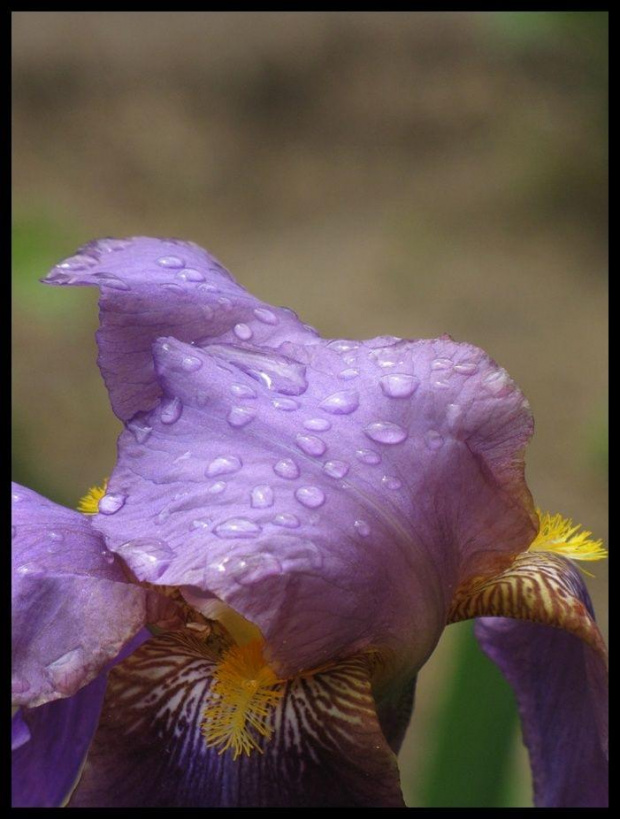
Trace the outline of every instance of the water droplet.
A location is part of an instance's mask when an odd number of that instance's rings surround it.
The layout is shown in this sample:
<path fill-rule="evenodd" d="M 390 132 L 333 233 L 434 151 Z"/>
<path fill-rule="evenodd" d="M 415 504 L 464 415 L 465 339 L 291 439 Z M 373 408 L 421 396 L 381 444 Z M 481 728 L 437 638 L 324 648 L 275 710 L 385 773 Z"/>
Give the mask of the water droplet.
<path fill-rule="evenodd" d="M 381 368 L 390 368 L 396 366 L 399 361 L 399 357 L 397 352 L 390 349 L 380 348 L 371 352 L 370 355 L 371 359 Z"/>
<path fill-rule="evenodd" d="M 350 390 L 346 390 L 333 393 L 326 398 L 319 404 L 320 408 L 327 412 L 334 414 L 349 414 L 355 411 L 359 405 L 359 395 L 356 391 Z"/>
<path fill-rule="evenodd" d="M 194 519 L 191 524 L 191 529 L 195 530 L 198 529 L 209 529 L 213 521 L 213 518 L 201 518 L 199 519 Z"/>
<path fill-rule="evenodd" d="M 359 370 L 354 368 L 347 368 L 339 373 L 339 378 L 346 381 L 351 380 L 359 376 Z"/>
<path fill-rule="evenodd" d="M 240 384 L 237 383 L 230 386 L 230 391 L 235 397 L 245 399 L 256 399 L 257 395 L 256 391 L 248 385 Z"/>
<path fill-rule="evenodd" d="M 449 369 L 453 367 L 453 362 L 450 358 L 441 357 L 443 358 L 438 358 L 433 361 L 430 366 L 431 370 L 442 370 Z"/>
<path fill-rule="evenodd" d="M 210 494 L 219 494 L 223 492 L 226 488 L 227 484 L 223 481 L 217 481 L 207 487 L 207 492 Z"/>
<path fill-rule="evenodd" d="M 308 419 L 303 422 L 304 428 L 315 431 L 328 431 L 331 427 L 331 423 L 328 419 L 314 418 L 312 419 Z"/>
<path fill-rule="evenodd" d="M 214 532 L 218 537 L 227 539 L 238 538 L 246 539 L 256 537 L 261 531 L 261 527 L 253 521 L 243 518 L 231 518 L 219 524 L 214 528 Z"/>
<path fill-rule="evenodd" d="M 213 318 L 214 312 L 213 308 L 208 305 L 204 304 L 200 305 L 200 309 L 205 319 L 209 321 Z"/>
<path fill-rule="evenodd" d="M 72 694 L 82 680 L 85 670 L 85 662 L 84 653 L 82 649 L 78 647 L 68 652 L 52 663 L 49 664 L 46 668 L 52 683 L 56 690 L 67 695 Z"/>
<path fill-rule="evenodd" d="M 502 392 L 509 382 L 509 377 L 506 371 L 502 369 L 499 369 L 492 372 L 483 379 L 483 385 L 487 391 L 495 395 L 497 395 Z"/>
<path fill-rule="evenodd" d="M 130 286 L 124 281 L 114 274 L 102 271 L 98 271 L 93 274 L 93 277 L 103 286 L 105 286 L 115 290 L 124 291 L 130 290 Z"/>
<path fill-rule="evenodd" d="M 446 410 L 446 420 L 450 429 L 452 429 L 457 426 L 462 416 L 463 412 L 462 407 L 457 404 L 452 403 L 447 405 Z"/>
<path fill-rule="evenodd" d="M 175 269 L 182 268 L 186 265 L 182 258 L 175 256 L 165 256 L 157 259 L 157 264 L 164 268 L 171 269 Z"/>
<path fill-rule="evenodd" d="M 325 501 L 325 496 L 322 490 L 317 487 L 311 486 L 305 486 L 295 490 L 295 496 L 301 504 L 309 508 L 317 508 L 323 505 Z"/>
<path fill-rule="evenodd" d="M 169 292 L 179 295 L 186 293 L 183 287 L 177 284 L 171 283 L 163 283 L 161 287 Z"/>
<path fill-rule="evenodd" d="M 229 298 L 225 297 L 220 297 L 217 301 L 220 306 L 224 312 L 230 312 L 233 307 L 233 302 Z"/>
<path fill-rule="evenodd" d="M 196 371 L 202 367 L 202 360 L 194 356 L 184 356 L 181 362 L 182 369 L 188 372 L 192 372 Z"/>
<path fill-rule="evenodd" d="M 254 487 L 251 492 L 251 506 L 255 508 L 267 508 L 272 506 L 274 502 L 274 493 L 272 488 L 267 485 L 260 485 Z"/>
<path fill-rule="evenodd" d="M 380 385 L 383 392 L 386 396 L 394 398 L 406 398 L 410 396 L 415 392 L 419 385 L 419 379 L 411 375 L 398 373 L 392 373 L 380 377 Z"/>
<path fill-rule="evenodd" d="M 199 282 L 203 282 L 205 278 L 203 274 L 199 271 L 193 268 L 187 268 L 176 273 L 176 277 L 184 281 Z"/>
<path fill-rule="evenodd" d="M 216 286 L 211 283 L 207 283 L 203 284 L 199 284 L 196 289 L 201 292 L 206 293 L 214 294 L 219 292 L 219 290 Z"/>
<path fill-rule="evenodd" d="M 288 412 L 297 410 L 300 405 L 298 402 L 293 399 L 279 398 L 272 401 L 273 406 L 277 409 Z"/>
<path fill-rule="evenodd" d="M 54 531 L 50 531 L 49 534 L 49 538 L 57 542 L 61 542 L 64 541 L 64 535 L 60 532 Z"/>
<path fill-rule="evenodd" d="M 278 320 L 276 315 L 271 311 L 267 309 L 263 308 L 256 308 L 253 312 L 257 319 L 262 322 L 269 325 L 276 325 Z"/>
<path fill-rule="evenodd" d="M 395 445 L 404 441 L 408 435 L 407 431 L 395 423 L 384 421 L 380 421 L 369 424 L 364 431 L 368 437 L 377 442 L 390 445 Z"/>
<path fill-rule="evenodd" d="M 162 401 L 160 419 L 163 424 L 169 425 L 175 423 L 181 416 L 183 409 L 182 401 L 177 397 L 170 399 L 165 399 Z"/>
<path fill-rule="evenodd" d="M 331 461 L 327 461 L 323 466 L 323 471 L 331 477 L 338 478 L 342 478 L 348 474 L 350 467 L 348 463 L 338 460 L 333 460 Z"/>
<path fill-rule="evenodd" d="M 275 525 L 287 528 L 297 528 L 300 526 L 300 522 L 298 518 L 293 514 L 286 513 L 282 513 L 275 516 L 272 522 Z"/>
<path fill-rule="evenodd" d="M 321 439 L 316 436 L 310 435 L 298 434 L 296 437 L 297 446 L 304 452 L 309 455 L 315 457 L 321 456 L 327 449 L 326 444 Z"/>
<path fill-rule="evenodd" d="M 250 407 L 233 407 L 228 414 L 227 419 L 230 425 L 235 428 L 240 428 L 245 426 L 251 422 L 256 416 L 256 410 Z"/>
<path fill-rule="evenodd" d="M 366 537 L 370 534 L 371 530 L 369 524 L 362 520 L 357 520 L 353 523 L 356 530 L 362 537 Z"/>
<path fill-rule="evenodd" d="M 270 390 L 286 395 L 298 396 L 305 392 L 309 386 L 305 376 L 306 367 L 298 362 L 276 352 L 263 352 L 256 349 L 246 349 L 235 345 L 217 344 L 209 344 L 209 353 L 224 359 L 229 363 L 238 368 Z"/>
<path fill-rule="evenodd" d="M 124 543 L 115 550 L 130 567 L 139 579 L 148 582 L 153 582 L 159 580 L 168 568 L 174 557 L 174 552 L 166 541 L 153 538 L 138 538 Z"/>
<path fill-rule="evenodd" d="M 448 381 L 444 379 L 437 378 L 431 381 L 431 385 L 436 389 L 449 389 L 450 385 Z"/>
<path fill-rule="evenodd" d="M 206 473 L 207 476 L 215 476 L 223 474 L 231 474 L 240 470 L 242 466 L 242 460 L 233 455 L 219 456 L 211 462 L 208 467 Z"/>
<path fill-rule="evenodd" d="M 338 339 L 329 342 L 326 346 L 338 352 L 347 352 L 359 348 L 360 343 L 355 341 L 343 339 Z"/>
<path fill-rule="evenodd" d="M 431 430 L 426 433 L 425 440 L 427 448 L 431 450 L 438 450 L 443 446 L 444 440 L 443 436 L 438 432 L 434 430 Z"/>
<path fill-rule="evenodd" d="M 62 270 L 81 271 L 95 267 L 99 263 L 97 259 L 86 254 L 76 254 L 75 256 L 69 257 L 55 267 Z"/>
<path fill-rule="evenodd" d="M 126 426 L 131 432 L 138 443 L 144 443 L 149 437 L 152 431 L 152 427 L 136 421 L 132 421 Z"/>
<path fill-rule="evenodd" d="M 365 449 L 361 449 L 356 451 L 356 455 L 358 459 L 362 462 L 366 464 L 373 465 L 379 464 L 382 460 L 380 454 L 372 450 Z"/>
<path fill-rule="evenodd" d="M 398 478 L 391 476 L 385 475 L 382 479 L 382 483 L 387 489 L 394 490 L 399 490 L 402 486 L 402 482 Z"/>
<path fill-rule="evenodd" d="M 102 238 L 104 239 L 97 240 L 93 243 L 93 247 L 98 251 L 105 252 L 117 252 L 126 249 L 131 245 L 131 241 L 123 239 L 107 238 Z"/>
<path fill-rule="evenodd" d="M 247 324 L 243 323 L 239 323 L 234 326 L 234 334 L 241 340 L 247 340 L 251 339 L 253 335 L 253 331 Z"/>
<path fill-rule="evenodd" d="M 112 515 L 119 511 L 125 504 L 127 496 L 119 493 L 111 493 L 103 496 L 99 502 L 98 507 L 99 512 L 106 515 Z"/>
<path fill-rule="evenodd" d="M 478 366 L 476 362 L 472 361 L 462 361 L 454 366 L 454 371 L 461 374 L 469 375 L 473 374 L 477 372 Z"/>
<path fill-rule="evenodd" d="M 291 459 L 283 459 L 276 463 L 273 468 L 274 472 L 281 477 L 288 479 L 296 479 L 300 473 L 297 464 Z"/>
<path fill-rule="evenodd" d="M 115 555 L 107 549 L 103 549 L 100 554 L 104 561 L 110 565 L 115 562 Z"/>

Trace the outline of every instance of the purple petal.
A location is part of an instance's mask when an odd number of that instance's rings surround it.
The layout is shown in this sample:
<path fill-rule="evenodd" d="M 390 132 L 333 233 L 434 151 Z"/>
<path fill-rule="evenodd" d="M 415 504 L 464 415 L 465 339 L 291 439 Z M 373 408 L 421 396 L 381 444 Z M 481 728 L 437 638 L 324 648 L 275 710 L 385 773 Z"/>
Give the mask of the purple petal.
<path fill-rule="evenodd" d="M 105 239 L 89 243 L 71 257 L 58 264 L 45 279 L 45 283 L 60 285 L 94 285 L 100 288 L 99 364 L 116 414 L 123 420 L 128 420 L 138 411 L 150 410 L 162 394 L 154 375 L 151 346 L 157 336 L 172 335 L 186 342 L 204 340 L 276 346 L 286 339 L 314 337 L 314 330 L 302 326 L 292 311 L 270 307 L 248 293 L 234 281 L 226 269 L 211 255 L 193 243 L 180 240 L 135 237 L 128 239 Z M 184 364 L 190 373 L 194 361 L 190 351 Z"/>
<path fill-rule="evenodd" d="M 83 688 L 74 696 L 20 712 L 14 718 L 13 722 L 20 719 L 27 727 L 31 738 L 12 753 L 12 807 L 58 807 L 63 803 L 76 781 L 80 768 L 97 726 L 106 687 L 106 678 L 101 676 Z"/>
<path fill-rule="evenodd" d="M 415 671 L 429 655 L 445 624 L 449 603 L 458 581 L 499 557 L 521 551 L 535 538 L 536 520 L 523 476 L 522 450 L 531 432 L 531 418 L 520 391 L 481 350 L 446 339 L 411 342 L 377 339 L 365 343 L 346 341 L 281 345 L 278 350 L 218 343 L 199 348 L 168 337 L 154 344 L 154 355 L 165 398 L 152 412 L 134 417 L 119 441 L 119 461 L 110 482 L 110 493 L 127 501 L 113 514 L 99 515 L 94 522 L 139 578 L 155 583 L 192 586 L 218 596 L 261 628 L 282 674 L 288 674 L 373 645 L 389 647 Z M 190 354 L 196 363 L 190 373 L 183 364 Z"/>
<path fill-rule="evenodd" d="M 514 689 L 520 710 L 524 740 L 528 748 L 533 774 L 535 803 L 540 807 L 599 807 L 608 805 L 607 725 L 608 691 L 606 663 L 602 653 L 572 634 L 550 626 L 507 619 L 485 617 L 476 621 L 476 633 L 484 651 L 500 668 Z M 576 570 L 571 568 L 571 586 L 579 590 L 578 598 L 592 614 L 591 604 L 584 584 Z"/>
<path fill-rule="evenodd" d="M 61 507 L 18 485 L 13 483 L 12 658 L 13 673 L 12 686 L 14 703 L 33 707 L 61 697 L 69 697 L 93 679 L 149 619 L 155 619 L 159 595 L 128 583 L 115 556 L 105 548 L 102 536 L 91 528 L 90 521 L 78 513 Z M 166 613 L 171 604 L 162 600 L 162 612 Z"/>
<path fill-rule="evenodd" d="M 70 803 L 72 807 L 276 807 L 360 806 L 403 807 L 395 756 L 385 742 L 376 717 L 366 661 L 353 659 L 314 677 L 288 682 L 283 696 L 270 717 L 274 734 L 259 751 L 235 760 L 231 752 L 208 748 L 199 726 L 211 694 L 213 663 L 205 658 L 202 646 L 169 635 L 152 640 L 110 674 L 110 683 L 99 728 L 90 751 L 82 779 Z"/>

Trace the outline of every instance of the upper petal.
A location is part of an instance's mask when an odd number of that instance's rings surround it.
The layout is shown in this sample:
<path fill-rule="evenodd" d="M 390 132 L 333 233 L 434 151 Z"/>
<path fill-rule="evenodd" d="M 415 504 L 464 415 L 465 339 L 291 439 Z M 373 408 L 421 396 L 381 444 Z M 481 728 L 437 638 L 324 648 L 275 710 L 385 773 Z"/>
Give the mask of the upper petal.
<path fill-rule="evenodd" d="M 459 578 L 525 548 L 535 536 L 535 516 L 523 476 L 522 450 L 531 432 L 531 417 L 522 396 L 504 372 L 479 349 L 447 339 L 410 342 L 379 338 L 365 343 L 342 340 L 305 345 L 288 342 L 274 349 L 217 343 L 200 348 L 167 337 L 154 344 L 156 368 L 165 397 L 151 413 L 135 416 L 120 439 L 118 464 L 108 490 L 123 502 L 94 521 L 139 577 L 157 583 L 193 586 L 218 596 L 259 625 L 284 673 L 314 666 L 334 656 L 347 655 L 371 643 L 391 648 L 417 668 L 430 653 L 445 623 L 448 605 Z"/>
<path fill-rule="evenodd" d="M 70 696 L 96 676 L 106 663 L 117 655 L 125 643 L 150 619 L 157 619 L 160 596 L 127 582 L 118 559 L 106 549 L 102 536 L 91 528 L 90 522 L 78 513 L 61 507 L 23 487 L 13 483 L 12 662 L 12 690 L 14 703 L 33 707 L 58 698 Z M 161 615 L 171 605 L 161 597 Z"/>
<path fill-rule="evenodd" d="M 186 342 L 202 339 L 243 342 L 251 339 L 255 343 L 276 346 L 287 338 L 313 338 L 314 330 L 303 326 L 292 311 L 268 306 L 240 287 L 216 259 L 194 243 L 176 239 L 134 237 L 127 239 L 104 239 L 91 242 L 52 269 L 43 283 L 58 285 L 91 285 L 100 287 L 100 328 L 97 334 L 99 353 L 98 363 L 109 392 L 114 412 L 123 420 L 129 419 L 138 411 L 151 409 L 161 394 L 153 369 L 151 346 L 156 337 L 170 334 Z"/>

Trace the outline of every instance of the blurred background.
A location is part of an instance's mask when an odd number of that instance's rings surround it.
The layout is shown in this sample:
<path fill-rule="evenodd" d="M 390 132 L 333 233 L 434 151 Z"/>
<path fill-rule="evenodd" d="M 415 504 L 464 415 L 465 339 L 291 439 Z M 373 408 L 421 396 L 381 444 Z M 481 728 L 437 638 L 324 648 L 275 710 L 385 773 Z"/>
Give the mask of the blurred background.
<path fill-rule="evenodd" d="M 607 14 L 602 12 L 202 13 L 13 12 L 14 279 L 13 328 L 14 478 L 70 507 L 114 465 L 118 428 L 95 364 L 96 292 L 47 288 L 37 282 L 55 262 L 92 237 L 142 234 L 187 237 L 210 249 L 249 290 L 268 302 L 291 306 L 327 337 L 436 336 L 445 332 L 483 347 L 510 372 L 531 401 L 537 429 L 527 455 L 529 484 L 540 507 L 567 515 L 607 538 Z M 474 646 L 469 624 L 450 627 L 419 679 L 416 712 L 400 759 L 407 804 L 434 806 L 530 806 L 530 776 L 511 694 L 502 678 Z M 594 564 L 595 579 L 587 579 L 606 635 L 607 573 L 605 564 Z"/>

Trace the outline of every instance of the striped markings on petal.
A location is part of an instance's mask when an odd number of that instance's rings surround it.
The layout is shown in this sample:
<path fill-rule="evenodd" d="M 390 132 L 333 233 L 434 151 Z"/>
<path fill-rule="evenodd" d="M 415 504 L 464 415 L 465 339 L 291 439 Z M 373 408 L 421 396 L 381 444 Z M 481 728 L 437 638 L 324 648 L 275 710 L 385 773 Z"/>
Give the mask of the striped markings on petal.
<path fill-rule="evenodd" d="M 216 656 L 207 639 L 190 630 L 154 638 L 112 671 L 101 720 L 81 782 L 70 805 L 75 806 L 354 806 L 403 806 L 396 761 L 380 729 L 371 690 L 368 658 L 362 656 L 341 662 L 330 669 L 273 684 L 269 678 L 263 690 L 278 690 L 258 719 L 260 730 L 248 722 L 244 727 L 261 753 L 237 752 L 233 742 L 225 750 L 220 743 L 205 741 L 205 714 L 222 693 L 222 666 L 233 663 L 229 652 Z M 263 652 L 256 651 L 254 674 Z M 245 672 L 237 673 L 238 684 Z"/>

